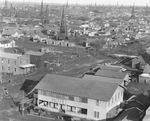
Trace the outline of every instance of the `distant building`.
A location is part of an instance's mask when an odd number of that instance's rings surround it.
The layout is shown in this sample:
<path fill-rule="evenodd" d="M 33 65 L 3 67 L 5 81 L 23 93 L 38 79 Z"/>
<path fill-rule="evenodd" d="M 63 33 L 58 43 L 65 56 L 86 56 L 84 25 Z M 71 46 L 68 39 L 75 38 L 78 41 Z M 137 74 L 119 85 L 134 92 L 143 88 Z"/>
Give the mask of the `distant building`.
<path fill-rule="evenodd" d="M 37 87 L 33 88 L 38 90 L 37 103 L 38 107 L 51 111 L 56 112 L 64 112 L 64 115 L 70 115 L 74 117 L 87 118 L 85 119 L 96 120 L 100 120 L 104 119 L 105 120 L 114 116 L 117 115 L 117 110 L 116 106 L 118 106 L 123 100 L 123 89 L 118 85 L 123 83 L 122 79 L 117 79 L 107 78 L 105 77 L 98 80 L 93 78 L 93 79 L 90 78 L 88 79 L 69 77 L 64 76 L 47 74 L 36 86 Z"/>
<path fill-rule="evenodd" d="M 150 47 L 148 47 L 147 49 L 146 47 L 146 51 L 149 55 L 150 53 Z"/>
<path fill-rule="evenodd" d="M 16 47 L 15 42 L 14 40 L 5 38 L 0 38 L 0 47 L 7 48 L 11 48 Z"/>
<path fill-rule="evenodd" d="M 125 72 L 120 72 L 108 70 L 98 70 L 95 74 L 95 76 L 98 76 L 112 78 L 120 79 L 124 80 L 124 86 L 126 86 L 130 81 L 131 83 L 131 78 L 128 76 L 130 75 Z"/>
<path fill-rule="evenodd" d="M 33 71 L 34 71 L 35 67 L 35 65 L 31 64 L 30 63 L 30 56 L 26 55 L 23 55 L 10 53 L 1 52 L 0 50 L 0 68 L 3 73 L 11 73 L 15 75 L 20 74 L 27 74 Z"/>
<path fill-rule="evenodd" d="M 139 77 L 139 83 L 150 84 L 150 65 L 146 65 L 143 71 L 143 72 Z"/>
<path fill-rule="evenodd" d="M 55 41 L 57 40 L 47 39 L 46 42 L 46 44 L 51 45 L 62 46 L 71 47 L 75 47 L 76 46 L 75 42 L 72 42 L 64 40 L 62 40 L 58 41 L 60 40 Z"/>

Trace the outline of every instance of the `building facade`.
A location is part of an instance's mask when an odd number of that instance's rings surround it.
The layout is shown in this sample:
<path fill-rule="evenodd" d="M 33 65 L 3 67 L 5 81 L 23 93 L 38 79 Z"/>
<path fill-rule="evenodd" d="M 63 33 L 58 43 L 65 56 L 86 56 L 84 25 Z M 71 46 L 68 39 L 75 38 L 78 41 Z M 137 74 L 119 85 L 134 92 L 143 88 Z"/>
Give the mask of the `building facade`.
<path fill-rule="evenodd" d="M 39 107 L 46 110 L 54 112 L 62 112 L 67 115 L 69 115 L 73 117 L 77 117 L 84 118 L 92 120 L 105 120 L 112 117 L 116 116 L 118 113 L 116 108 L 115 107 L 119 105 L 123 100 L 123 92 L 124 90 L 116 83 L 106 82 L 99 80 L 87 80 L 79 78 L 67 77 L 57 75 L 53 75 L 47 74 L 38 84 L 38 85 L 34 88 L 38 90 L 37 103 L 38 107 Z M 111 111 L 114 107 L 115 111 L 111 112 Z M 67 83 L 68 85 L 65 84 Z"/>
<path fill-rule="evenodd" d="M 35 66 L 34 65 L 30 65 L 30 56 L 26 55 L 15 54 L 11 53 L 0 52 L 0 66 L 1 66 L 0 68 L 3 74 L 4 73 L 11 73 L 15 75 L 20 74 L 26 74 L 30 72 L 31 71 L 31 67 Z"/>
<path fill-rule="evenodd" d="M 30 62 L 31 64 L 35 64 L 36 66 L 36 68 L 43 68 L 45 65 L 44 61 L 45 63 L 45 61 L 49 61 L 49 55 L 48 57 L 47 53 L 34 51 L 26 51 L 26 54 L 30 56 Z"/>

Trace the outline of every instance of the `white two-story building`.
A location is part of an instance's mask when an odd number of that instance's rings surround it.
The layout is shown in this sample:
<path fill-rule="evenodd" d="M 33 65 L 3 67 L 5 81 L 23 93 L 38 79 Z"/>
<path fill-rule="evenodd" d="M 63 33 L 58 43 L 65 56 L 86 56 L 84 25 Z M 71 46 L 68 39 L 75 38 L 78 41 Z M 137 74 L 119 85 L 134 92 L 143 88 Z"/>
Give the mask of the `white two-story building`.
<path fill-rule="evenodd" d="M 94 120 L 98 120 L 110 118 L 116 115 L 117 115 L 117 108 L 114 107 L 118 106 L 123 100 L 123 94 L 124 90 L 119 85 L 124 81 L 118 78 L 116 82 L 115 79 L 105 77 L 97 79 L 88 79 L 69 77 L 57 75 L 47 74 L 36 86 L 33 90 L 38 89 L 37 102 L 38 107 L 39 107 L 46 110 L 54 112 L 64 112 L 64 115 L 69 115 L 73 117 L 77 117 L 89 119 Z"/>

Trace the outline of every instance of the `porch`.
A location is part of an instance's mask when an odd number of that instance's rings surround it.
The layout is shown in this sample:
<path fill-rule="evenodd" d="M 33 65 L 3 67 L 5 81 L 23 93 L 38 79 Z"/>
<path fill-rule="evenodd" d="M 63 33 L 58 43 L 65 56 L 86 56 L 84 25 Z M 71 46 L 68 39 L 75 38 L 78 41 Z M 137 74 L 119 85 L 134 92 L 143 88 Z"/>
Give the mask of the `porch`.
<path fill-rule="evenodd" d="M 34 73 L 36 69 L 36 65 L 34 64 L 27 64 L 25 65 L 21 65 L 20 68 L 22 70 L 22 74 L 25 74 L 23 75 Z"/>

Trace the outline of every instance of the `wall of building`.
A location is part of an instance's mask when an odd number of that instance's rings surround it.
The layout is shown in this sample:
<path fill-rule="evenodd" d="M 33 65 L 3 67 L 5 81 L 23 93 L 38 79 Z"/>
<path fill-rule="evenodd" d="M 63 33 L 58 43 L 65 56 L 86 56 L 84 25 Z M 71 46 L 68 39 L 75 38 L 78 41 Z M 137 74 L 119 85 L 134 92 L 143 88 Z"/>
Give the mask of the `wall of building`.
<path fill-rule="evenodd" d="M 118 86 L 112 97 L 108 103 L 107 101 L 107 106 L 105 107 L 107 107 L 106 111 L 108 114 L 107 113 L 108 118 L 113 117 L 118 114 L 117 109 L 114 107 L 118 106 L 121 102 L 123 102 L 124 89 L 122 87 Z M 113 110 L 113 111 L 110 110 L 114 109 Z"/>
<path fill-rule="evenodd" d="M 17 58 L 18 59 L 14 59 L 7 57 L 9 58 L 0 58 L 1 71 L 7 73 L 13 73 L 15 75 L 19 74 L 23 74 L 23 70 L 21 68 L 20 70 L 20 65 L 23 65 L 31 63 L 30 62 L 29 56 L 24 55 Z"/>
<path fill-rule="evenodd" d="M 36 68 L 41 68 L 42 66 L 42 56 L 30 55 L 30 60 L 31 64 L 35 64 L 36 66 Z"/>
<path fill-rule="evenodd" d="M 38 106 L 41 108 L 51 111 L 55 112 L 59 112 L 61 107 L 60 108 L 60 104 L 64 104 L 64 107 L 63 107 L 65 111 L 65 115 L 66 114 L 78 117 L 85 118 L 89 119 L 96 120 L 106 119 L 106 102 L 98 100 L 92 99 L 88 99 L 86 104 L 85 102 L 74 101 L 67 99 L 62 99 L 45 95 L 40 94 L 40 93 L 38 90 Z M 87 114 L 82 114 L 78 112 L 80 108 L 85 109 L 87 109 Z M 52 108 L 51 106 L 51 102 L 53 103 L 57 103 L 59 104 L 57 108 Z M 42 100 L 47 101 L 45 106 L 44 107 L 44 103 L 39 104 L 41 101 Z M 73 107 L 74 110 L 72 111 L 68 110 L 68 106 L 71 107 L 69 106 Z"/>
<path fill-rule="evenodd" d="M 139 83 L 141 83 L 146 84 L 144 83 L 150 84 L 150 77 L 139 76 Z"/>

